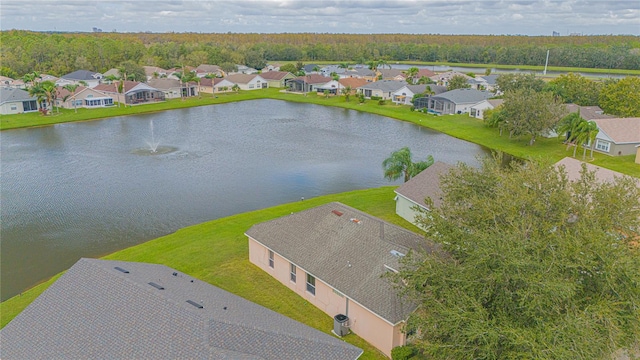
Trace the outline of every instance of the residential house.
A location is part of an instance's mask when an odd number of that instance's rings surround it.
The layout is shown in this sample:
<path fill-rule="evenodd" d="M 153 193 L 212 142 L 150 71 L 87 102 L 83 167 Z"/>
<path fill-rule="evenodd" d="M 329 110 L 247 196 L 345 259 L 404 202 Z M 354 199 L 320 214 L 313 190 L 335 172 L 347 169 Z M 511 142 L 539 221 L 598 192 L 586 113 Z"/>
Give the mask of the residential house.
<path fill-rule="evenodd" d="M 357 88 L 362 86 L 366 84 L 367 82 L 366 80 L 362 78 L 349 77 L 345 78 L 342 78 L 338 80 L 338 81 L 343 88 L 351 87 L 351 94 L 355 94 L 357 92 Z"/>
<path fill-rule="evenodd" d="M 0 87 L 11 87 L 14 81 L 15 80 L 11 78 L 6 76 L 0 76 Z"/>
<path fill-rule="evenodd" d="M 326 92 L 331 95 L 339 95 L 343 87 L 341 83 L 337 80 L 332 80 L 317 88 L 318 95 L 319 94 L 324 94 L 326 90 Z"/>
<path fill-rule="evenodd" d="M 445 114 L 457 114 L 466 113 L 470 111 L 471 106 L 475 105 L 482 101 L 490 98 L 494 96 L 494 94 L 490 92 L 467 88 L 463 89 L 457 89 L 429 97 L 427 109 L 429 112 L 442 115 Z"/>
<path fill-rule="evenodd" d="M 338 65 L 332 64 L 333 65 L 328 65 L 321 68 L 320 70 L 320 74 L 327 77 L 332 77 L 332 74 L 339 75 L 337 76 L 341 78 L 345 77 L 349 77 L 345 74 L 346 70 L 346 69 L 342 68 Z"/>
<path fill-rule="evenodd" d="M 497 78 L 501 75 L 495 74 L 489 74 L 491 75 L 486 75 L 478 76 L 477 75 L 475 79 L 480 81 L 480 86 L 483 88 L 477 88 L 477 90 L 485 90 L 497 93 L 498 95 L 502 93 L 501 92 L 497 92 L 497 84 L 496 82 Z"/>
<path fill-rule="evenodd" d="M 229 81 L 224 78 L 211 78 L 213 79 L 206 78 L 202 78 L 200 82 L 198 91 L 201 93 L 210 93 L 210 94 L 222 92 L 227 92 L 232 91 L 233 83 Z"/>
<path fill-rule="evenodd" d="M 166 78 L 166 77 L 171 74 L 166 70 L 156 66 L 143 66 L 147 80 L 150 80 L 154 78 Z"/>
<path fill-rule="evenodd" d="M 629 155 L 636 154 L 637 150 L 636 148 L 640 143 L 640 117 L 633 118 L 618 118 L 596 119 L 592 120 L 597 124 L 599 130 L 595 142 L 594 150 L 605 154 L 617 156 L 622 155 Z"/>
<path fill-rule="evenodd" d="M 433 207 L 439 207 L 442 201 L 441 176 L 447 173 L 455 167 L 437 160 L 436 162 L 400 186 L 395 190 L 396 196 L 396 214 L 417 226 L 416 217 L 421 213 L 416 209 L 430 210 L 424 200 L 429 197 L 433 202 Z"/>
<path fill-rule="evenodd" d="M 439 95 L 443 93 L 448 92 L 446 86 L 439 85 L 433 84 L 427 84 L 428 88 L 430 89 L 431 95 L 425 97 L 417 98 L 413 98 L 413 105 L 415 109 L 419 109 L 428 108 L 429 100 L 431 96 Z"/>
<path fill-rule="evenodd" d="M 432 92 L 430 85 L 424 84 L 419 85 L 406 85 L 392 93 L 392 100 L 395 104 L 406 105 L 412 105 L 413 96 L 417 94 L 422 94 L 426 92 L 428 87 L 430 92 Z"/>
<path fill-rule="evenodd" d="M 165 101 L 165 95 L 162 91 L 152 87 L 147 84 L 134 81 L 123 81 L 123 93 L 118 92 L 118 89 L 120 82 L 116 82 L 111 84 L 101 84 L 93 88 L 96 90 L 112 97 L 115 101 L 129 105 L 134 105 L 154 102 Z"/>
<path fill-rule="evenodd" d="M 266 88 L 268 87 L 268 83 L 261 75 L 255 74 L 233 74 L 225 77 L 226 80 L 236 85 L 238 85 L 241 90 L 254 90 Z"/>
<path fill-rule="evenodd" d="M 467 81 L 473 78 L 463 73 L 462 73 L 454 71 L 446 71 L 448 72 L 441 73 L 430 77 L 430 79 L 439 85 L 446 86 L 448 86 L 451 79 L 452 78 L 456 76 L 460 76 L 464 77 Z"/>
<path fill-rule="evenodd" d="M 105 107 L 114 105 L 114 98 L 95 89 L 82 86 L 79 86 L 74 93 L 62 87 L 58 87 L 55 102 L 56 106 L 68 109 L 87 108 Z"/>
<path fill-rule="evenodd" d="M 368 83 L 358 88 L 358 93 L 363 94 L 367 98 L 375 97 L 379 97 L 384 100 L 391 99 L 394 92 L 407 85 L 407 81 L 389 80 L 379 80 L 379 81 Z"/>
<path fill-rule="evenodd" d="M 257 69 L 249 67 L 244 65 L 236 64 L 237 71 L 232 74 L 257 74 L 259 71 Z"/>
<path fill-rule="evenodd" d="M 424 237 L 340 203 L 333 202 L 252 226 L 246 233 L 249 243 L 249 260 L 309 302 L 331 316 L 345 315 L 350 330 L 390 357 L 392 348 L 406 344 L 406 335 L 403 331 L 407 318 L 417 308 L 416 304 L 400 297 L 383 275 L 388 272 L 398 272 L 400 258 L 412 250 L 433 250 L 432 246 L 425 241 Z"/>
<path fill-rule="evenodd" d="M 223 77 L 227 74 L 222 70 L 220 66 L 217 65 L 201 64 L 195 70 L 197 76 L 201 78 L 206 77 L 204 76 L 211 75 L 217 77 Z"/>
<path fill-rule="evenodd" d="M 616 178 L 629 177 L 627 175 L 608 169 L 585 162 L 579 160 L 571 157 L 566 157 L 554 164 L 557 169 L 562 169 L 566 172 L 568 181 L 578 181 L 581 177 L 582 166 L 584 165 L 589 172 L 594 172 L 595 180 L 600 183 L 610 183 L 616 180 Z M 640 185 L 640 179 L 634 178 L 639 187 Z"/>
<path fill-rule="evenodd" d="M 403 70 L 399 69 L 392 68 L 390 69 L 378 69 L 378 78 L 382 80 L 389 80 L 406 81 L 406 75 Z"/>
<path fill-rule="evenodd" d="M 264 72 L 264 71 L 259 75 L 264 79 L 265 79 L 268 84 L 268 88 L 286 88 L 288 84 L 287 85 L 287 81 L 295 78 L 296 76 L 289 72 L 275 71 L 270 71 Z"/>
<path fill-rule="evenodd" d="M 357 359 L 363 351 L 333 336 L 321 332 L 165 265 L 84 258 L 78 261 L 24 310 L 0 331 L 3 358 L 8 359 L 272 359 L 291 359 L 303 357 L 310 359 Z"/>
<path fill-rule="evenodd" d="M 146 81 L 148 85 L 163 92 L 166 99 L 189 97 L 198 95 L 198 85 L 196 82 L 182 83 L 180 80 L 167 78 L 157 78 Z"/>
<path fill-rule="evenodd" d="M 364 79 L 368 82 L 373 82 L 377 80 L 377 74 L 373 71 L 367 68 L 352 68 L 354 69 L 349 69 L 343 74 L 347 77 L 360 78 Z"/>
<path fill-rule="evenodd" d="M 426 78 L 430 78 L 436 74 L 435 72 L 425 68 L 420 68 L 419 70 L 413 79 L 413 81 L 414 83 L 424 77 Z"/>
<path fill-rule="evenodd" d="M 333 80 L 329 77 L 327 77 L 317 74 L 311 74 L 309 75 L 301 76 L 288 81 L 288 91 L 299 92 L 310 92 L 317 91 L 317 88 L 322 86 Z"/>
<path fill-rule="evenodd" d="M 469 116 L 474 117 L 480 119 L 484 119 L 484 112 L 487 110 L 492 110 L 496 108 L 501 105 L 505 101 L 502 99 L 488 99 L 480 102 L 476 104 L 471 106 L 469 110 Z"/>
<path fill-rule="evenodd" d="M 280 71 L 281 64 L 274 63 L 272 64 L 267 64 L 266 67 L 262 69 L 262 73 L 267 72 L 276 71 Z"/>
<path fill-rule="evenodd" d="M 114 76 L 114 77 L 119 79 L 121 76 L 120 71 L 116 68 L 112 68 L 107 71 L 103 73 L 103 78 L 109 77 L 110 76 Z"/>
<path fill-rule="evenodd" d="M 0 114 L 4 115 L 38 111 L 37 98 L 30 95 L 27 91 L 16 88 L 4 87 L 0 87 Z"/>
<path fill-rule="evenodd" d="M 605 119 L 612 118 L 616 117 L 611 115 L 605 114 L 603 110 L 598 106 L 582 106 L 575 104 L 566 104 L 566 107 L 569 113 L 578 112 L 581 117 L 586 120 Z"/>
<path fill-rule="evenodd" d="M 306 74 L 317 74 L 320 72 L 315 69 L 321 69 L 319 68 L 321 67 L 316 64 L 306 64 L 305 66 L 304 64 L 302 69 L 305 73 Z"/>
<path fill-rule="evenodd" d="M 103 77 L 103 75 L 99 73 L 86 70 L 78 70 L 71 73 L 64 75 L 58 79 L 59 80 L 54 83 L 58 86 L 63 86 L 69 84 L 73 84 L 82 85 L 91 88 L 93 88 L 100 84 Z"/>

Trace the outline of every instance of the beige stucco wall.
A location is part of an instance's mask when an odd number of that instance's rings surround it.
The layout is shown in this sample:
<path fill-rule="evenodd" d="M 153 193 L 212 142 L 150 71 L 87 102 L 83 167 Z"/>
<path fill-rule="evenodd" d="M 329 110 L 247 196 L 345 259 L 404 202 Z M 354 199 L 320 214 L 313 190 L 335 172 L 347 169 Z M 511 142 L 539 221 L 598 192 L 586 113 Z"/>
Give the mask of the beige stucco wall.
<path fill-rule="evenodd" d="M 400 195 L 397 195 L 396 204 L 396 214 L 413 224 L 415 224 L 415 217 L 418 213 L 412 208 L 417 205 L 415 203 Z"/>
<path fill-rule="evenodd" d="M 22 102 L 13 102 L 9 103 L 5 103 L 0 106 L 0 114 L 16 114 L 24 112 L 24 110 Z M 15 106 L 15 110 L 11 108 Z"/>
<path fill-rule="evenodd" d="M 348 298 L 318 278 L 316 278 L 316 290 L 314 295 L 306 291 L 306 273 L 303 268 L 297 267 L 295 283 L 290 280 L 290 262 L 278 254 L 274 252 L 274 268 L 269 267 L 269 251 L 266 247 L 249 237 L 249 260 L 282 283 L 333 318 L 336 314 L 344 314 L 348 316 L 351 331 L 361 337 L 386 355 L 390 357 L 392 348 L 405 344 L 406 339 L 402 330 L 403 322 L 394 326 L 371 312 L 353 300 Z"/>
<path fill-rule="evenodd" d="M 639 144 L 636 148 L 636 153 L 635 162 L 636 164 L 640 164 L 640 146 Z"/>

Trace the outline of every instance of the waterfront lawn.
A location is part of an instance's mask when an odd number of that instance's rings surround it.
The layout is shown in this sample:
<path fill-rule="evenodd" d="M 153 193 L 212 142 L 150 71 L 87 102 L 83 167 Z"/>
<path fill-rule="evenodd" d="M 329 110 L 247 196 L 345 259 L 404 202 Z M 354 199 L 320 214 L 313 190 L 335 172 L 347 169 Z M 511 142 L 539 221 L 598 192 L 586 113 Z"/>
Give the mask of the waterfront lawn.
<path fill-rule="evenodd" d="M 207 282 L 327 333 L 333 328 L 333 319 L 248 261 L 248 240 L 244 234 L 252 225 L 333 201 L 338 201 L 418 233 L 418 229 L 395 214 L 394 187 L 388 186 L 380 188 L 354 191 L 338 194 L 328 195 L 232 216 L 184 228 L 166 236 L 110 254 L 104 258 L 109 259 L 163 264 Z M 1 326 L 5 325 L 30 303 L 55 280 L 56 277 L 0 304 Z M 344 339 L 350 343 L 365 350 L 361 359 L 385 359 L 382 354 L 363 340 L 354 335 L 347 335 Z"/>

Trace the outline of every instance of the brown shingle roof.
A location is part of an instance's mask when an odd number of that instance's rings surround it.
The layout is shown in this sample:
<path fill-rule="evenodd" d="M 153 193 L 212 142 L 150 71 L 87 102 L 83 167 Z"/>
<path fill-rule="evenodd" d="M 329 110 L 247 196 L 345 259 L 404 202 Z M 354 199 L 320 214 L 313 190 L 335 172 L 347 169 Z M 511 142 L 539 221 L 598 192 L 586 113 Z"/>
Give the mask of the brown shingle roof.
<path fill-rule="evenodd" d="M 620 118 L 598 119 L 594 120 L 600 129 L 617 144 L 628 143 L 640 143 L 640 120 L 639 116 L 634 118 Z"/>
<path fill-rule="evenodd" d="M 566 107 L 569 112 L 578 112 L 583 119 L 588 120 L 614 118 L 614 116 L 604 114 L 604 111 L 598 106 L 581 106 L 574 104 L 566 104 Z"/>
<path fill-rule="evenodd" d="M 289 74 L 291 74 L 289 72 L 275 71 L 266 71 L 268 72 L 263 72 L 259 75 L 263 78 L 267 80 L 281 80 Z"/>
<path fill-rule="evenodd" d="M 586 166 L 587 170 L 595 172 L 595 177 L 598 182 L 613 182 L 617 178 L 623 177 L 628 175 L 604 168 L 569 157 L 566 157 L 554 164 L 557 169 L 564 167 L 567 174 L 567 178 L 571 181 L 576 181 L 580 179 L 580 174 L 583 164 Z M 637 182 L 640 187 L 640 178 Z"/>
<path fill-rule="evenodd" d="M 236 73 L 238 74 L 234 74 L 226 76 L 225 79 L 226 79 L 231 82 L 237 84 L 246 84 L 253 80 L 256 76 L 260 76 L 257 74 L 246 74 Z"/>
<path fill-rule="evenodd" d="M 445 173 L 454 168 L 454 166 L 438 161 L 396 189 L 395 192 L 422 207 L 426 207 L 424 200 L 428 197 L 433 200 L 434 206 L 438 207 L 442 202 L 441 198 L 442 194 L 440 178 Z"/>
<path fill-rule="evenodd" d="M 366 84 L 367 82 L 365 79 L 361 78 L 342 78 L 338 80 L 339 83 L 345 87 L 349 86 L 353 89 L 355 89 L 362 86 Z"/>
<path fill-rule="evenodd" d="M 297 80 L 301 80 L 308 84 L 324 84 L 332 80 L 332 78 L 323 76 L 324 75 L 316 74 L 308 74 L 310 75 L 301 76 L 294 79 Z"/>
<path fill-rule="evenodd" d="M 98 91 L 114 93 L 118 93 L 117 88 L 119 82 L 117 81 L 110 84 L 100 84 L 94 87 L 93 89 Z M 128 81 L 124 81 L 123 92 L 125 93 L 127 92 L 139 84 L 141 83 L 139 82 L 126 80 Z"/>

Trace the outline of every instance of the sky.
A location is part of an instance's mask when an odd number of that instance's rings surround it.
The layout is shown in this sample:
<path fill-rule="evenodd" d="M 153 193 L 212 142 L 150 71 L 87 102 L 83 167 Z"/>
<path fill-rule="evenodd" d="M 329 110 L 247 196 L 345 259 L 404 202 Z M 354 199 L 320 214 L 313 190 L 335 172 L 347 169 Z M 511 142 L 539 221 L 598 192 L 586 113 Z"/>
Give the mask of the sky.
<path fill-rule="evenodd" d="M 40 31 L 68 31 L 91 32 L 94 27 L 106 32 L 151 32 L 250 33 L 400 33 L 417 34 L 550 35 L 555 31 L 561 35 L 578 34 L 590 35 L 605 34 L 623 34 L 640 35 L 640 0 L 422 0 L 230 0 L 222 1 L 200 0 L 129 0 L 125 1 L 63 0 L 1 0 L 0 5 L 0 30 L 16 29 Z"/>

